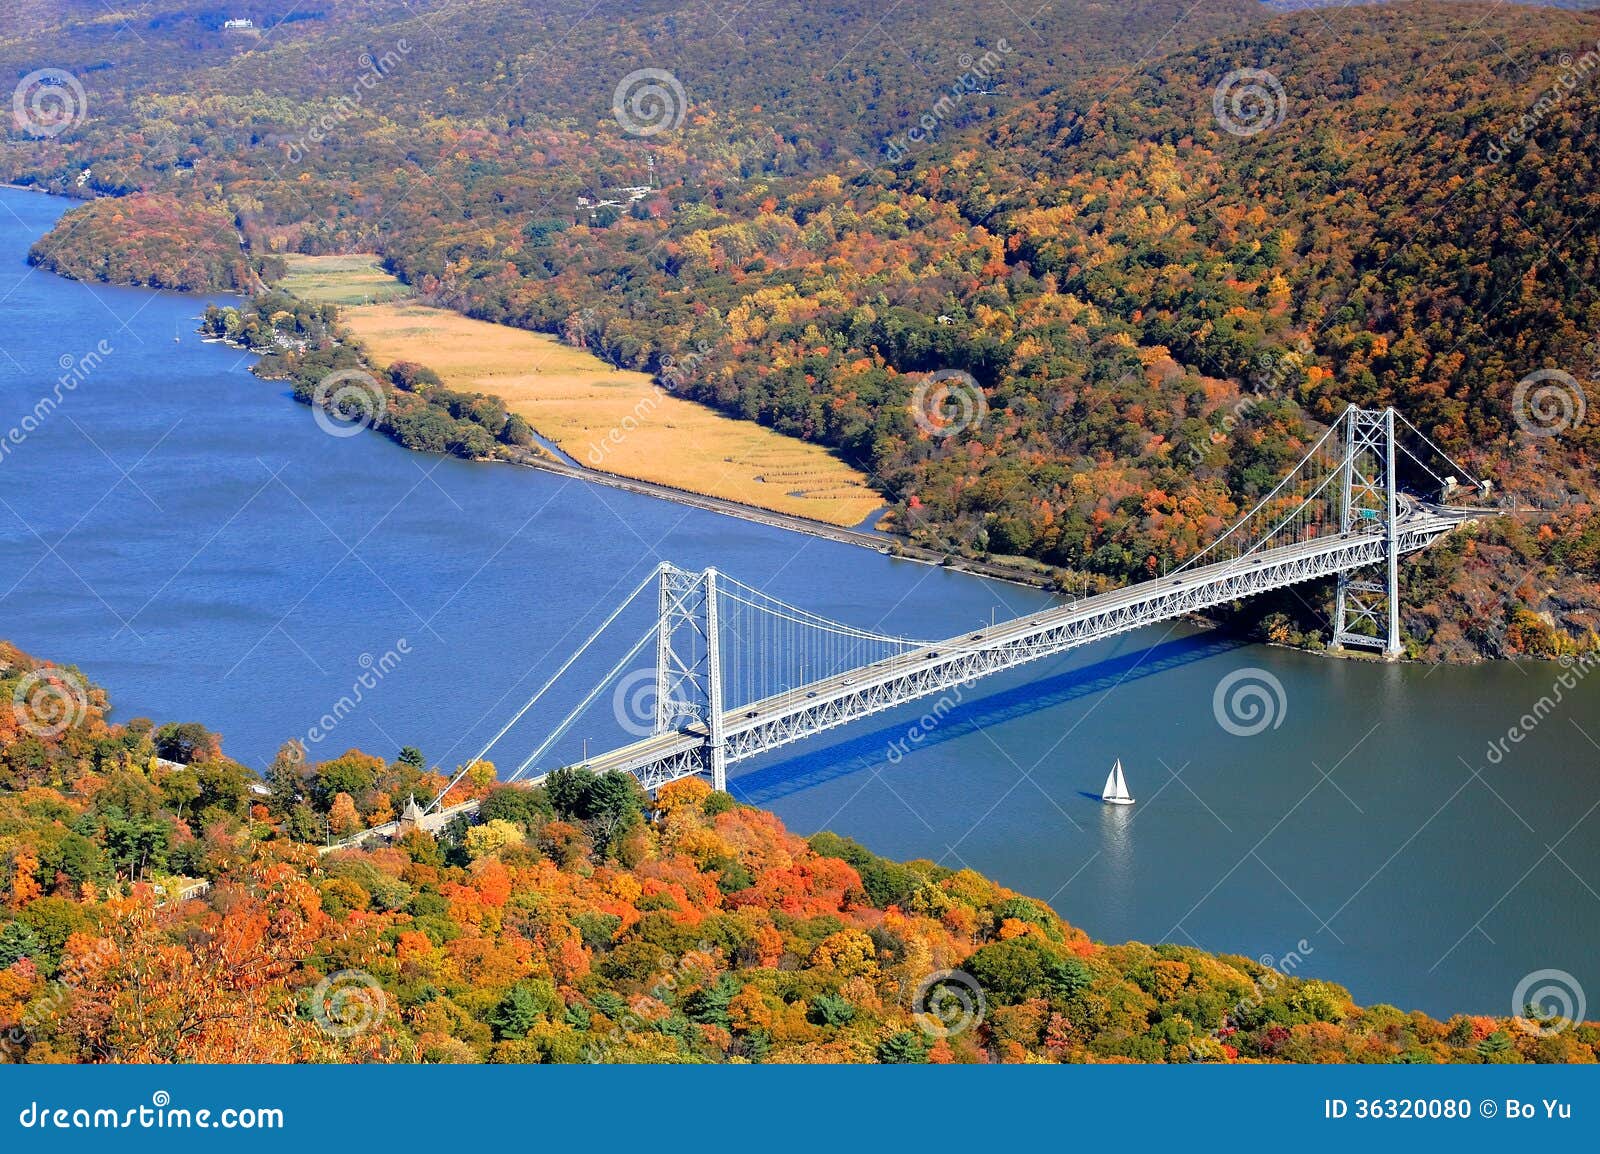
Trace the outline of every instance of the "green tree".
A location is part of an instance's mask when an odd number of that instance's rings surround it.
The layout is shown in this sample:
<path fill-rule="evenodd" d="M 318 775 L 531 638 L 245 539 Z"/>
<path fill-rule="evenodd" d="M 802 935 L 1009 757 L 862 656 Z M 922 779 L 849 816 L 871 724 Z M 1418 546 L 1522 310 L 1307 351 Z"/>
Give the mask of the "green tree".
<path fill-rule="evenodd" d="M 913 1031 L 900 1031 L 883 1040 L 876 1048 L 876 1057 L 879 1062 L 885 1064 L 917 1064 L 926 1061 L 928 1049 L 927 1040 L 924 1035 Z"/>
<path fill-rule="evenodd" d="M 34 957 L 40 953 L 43 947 L 39 937 L 32 928 L 23 921 L 15 920 L 0 926 L 0 969 L 5 969 L 24 957 Z"/>
<path fill-rule="evenodd" d="M 305 781 L 304 777 L 305 753 L 303 745 L 294 739 L 281 745 L 268 769 L 265 778 L 269 790 L 268 807 L 271 812 L 279 816 L 288 815 L 300 801 Z"/>
<path fill-rule="evenodd" d="M 561 1010 L 561 1001 L 550 982 L 530 981 L 514 985 L 489 1014 L 488 1020 L 498 1039 L 521 1039 L 539 1021 Z"/>
<path fill-rule="evenodd" d="M 154 732 L 153 739 L 157 755 L 164 759 L 185 764 L 191 764 L 196 761 L 220 755 L 220 739 L 199 723 L 166 723 Z"/>

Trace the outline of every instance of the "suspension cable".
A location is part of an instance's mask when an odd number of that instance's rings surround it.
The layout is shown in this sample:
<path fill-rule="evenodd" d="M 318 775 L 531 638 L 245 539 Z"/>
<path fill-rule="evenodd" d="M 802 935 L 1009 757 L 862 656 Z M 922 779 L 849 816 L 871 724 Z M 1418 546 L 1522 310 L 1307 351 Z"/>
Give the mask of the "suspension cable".
<path fill-rule="evenodd" d="M 542 697 L 588 649 L 631 603 L 659 577 L 664 567 L 659 566 L 631 592 L 542 686 L 460 770 L 452 777 L 447 785 L 423 812 L 432 812 L 473 766 L 480 762 L 488 752 Z"/>
<path fill-rule="evenodd" d="M 724 574 L 718 574 L 722 579 L 721 590 L 724 594 L 733 597 L 728 591 L 729 587 L 736 587 L 752 597 L 769 603 L 772 608 L 747 601 L 742 603 L 764 612 L 781 612 L 793 615 L 802 624 L 811 624 L 817 627 L 854 632 L 869 638 L 896 643 L 919 645 L 924 643 L 910 639 L 879 634 L 842 624 L 807 610 L 789 604 L 775 597 Z"/>
<path fill-rule="evenodd" d="M 558 740 L 566 733 L 577 719 L 623 669 L 656 634 L 657 624 L 652 624 L 639 638 L 631 648 L 593 688 L 590 692 L 551 732 L 547 737 L 518 767 L 505 781 L 515 782 Z"/>
<path fill-rule="evenodd" d="M 1427 464 L 1423 461 L 1405 445 L 1397 439 L 1396 446 L 1419 467 L 1441 485 L 1445 486 L 1445 480 L 1441 477 Z"/>
<path fill-rule="evenodd" d="M 1296 478 L 1300 469 L 1310 462 L 1328 440 L 1340 427 L 1338 422 L 1327 429 L 1323 435 L 1276 487 L 1263 498 L 1248 513 L 1214 541 L 1181 565 L 1173 569 L 1171 573 L 1180 572 L 1195 564 L 1202 557 L 1221 544 L 1269 505 L 1288 483 Z"/>
<path fill-rule="evenodd" d="M 804 627 L 851 638 L 907 647 L 919 647 L 928 643 L 926 642 L 880 634 L 835 622 L 810 614 L 798 616 L 793 612 L 786 612 L 791 608 L 780 602 L 774 602 L 779 608 L 760 605 L 723 590 L 722 594 L 730 600 L 770 617 L 788 621 Z"/>
<path fill-rule="evenodd" d="M 1394 414 L 1413 432 L 1419 437 L 1445 461 L 1464 475 L 1476 485 L 1481 488 L 1483 482 L 1464 467 L 1436 444 L 1397 409 Z M 1443 483 L 1443 478 L 1434 477 Z"/>

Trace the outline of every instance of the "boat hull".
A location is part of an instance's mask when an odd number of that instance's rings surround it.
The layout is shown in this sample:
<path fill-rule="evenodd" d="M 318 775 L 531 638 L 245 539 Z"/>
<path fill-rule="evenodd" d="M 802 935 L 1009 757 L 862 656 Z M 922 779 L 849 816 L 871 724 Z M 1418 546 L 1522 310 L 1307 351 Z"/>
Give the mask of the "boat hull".
<path fill-rule="evenodd" d="M 1122 798 L 1102 797 L 1101 799 L 1104 804 L 1111 805 L 1133 805 L 1135 799 L 1131 798 Z"/>

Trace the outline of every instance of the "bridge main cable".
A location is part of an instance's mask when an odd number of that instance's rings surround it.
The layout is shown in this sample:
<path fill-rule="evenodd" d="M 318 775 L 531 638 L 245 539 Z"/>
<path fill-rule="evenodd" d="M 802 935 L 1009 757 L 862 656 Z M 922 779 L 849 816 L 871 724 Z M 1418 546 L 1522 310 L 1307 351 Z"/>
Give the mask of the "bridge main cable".
<path fill-rule="evenodd" d="M 1252 519 L 1275 499 L 1289 483 L 1298 477 L 1301 469 L 1311 462 L 1329 439 L 1335 435 L 1341 426 L 1331 425 L 1306 454 L 1282 480 L 1246 514 L 1208 545 L 1170 572 L 1167 576 L 1186 570 L 1230 538 L 1234 533 L 1250 523 Z M 1326 479 L 1309 495 L 1305 498 L 1288 519 L 1273 528 L 1264 538 L 1253 543 L 1238 555 L 1247 556 L 1265 540 L 1301 511 L 1328 484 Z"/>
<path fill-rule="evenodd" d="M 473 758 L 468 760 L 423 812 L 428 813 L 440 806 L 443 800 L 468 772 L 486 756 L 489 751 L 556 683 L 604 633 L 609 626 L 628 608 L 639 595 L 656 582 L 662 572 L 669 567 L 669 563 L 662 562 L 633 590 L 569 657 L 532 697 L 527 700 Z"/>

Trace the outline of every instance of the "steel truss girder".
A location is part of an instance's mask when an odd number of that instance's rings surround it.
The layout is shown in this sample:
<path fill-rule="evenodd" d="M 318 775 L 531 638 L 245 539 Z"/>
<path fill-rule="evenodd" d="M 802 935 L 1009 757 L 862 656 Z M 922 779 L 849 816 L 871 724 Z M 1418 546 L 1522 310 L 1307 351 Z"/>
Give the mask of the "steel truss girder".
<path fill-rule="evenodd" d="M 1192 571 L 1183 584 L 1154 580 L 1147 595 L 1128 599 L 1126 589 L 1034 615 L 1034 627 L 1002 642 L 975 646 L 934 646 L 941 655 L 917 666 L 874 677 L 868 666 L 852 685 L 811 698 L 796 691 L 722 715 L 722 750 L 727 763 L 747 759 L 851 722 L 1081 645 L 1272 590 L 1384 562 L 1390 547 L 1387 530 L 1333 539 L 1320 548 L 1298 545 L 1266 550 L 1241 562 L 1224 562 Z M 628 770 L 650 789 L 676 779 L 708 771 L 706 726 L 698 724 L 687 727 L 667 749 L 626 747 L 591 762 L 598 768 Z M 1460 523 L 1443 517 L 1425 516 L 1395 527 L 1394 539 L 1401 554 L 1423 548 Z"/>

